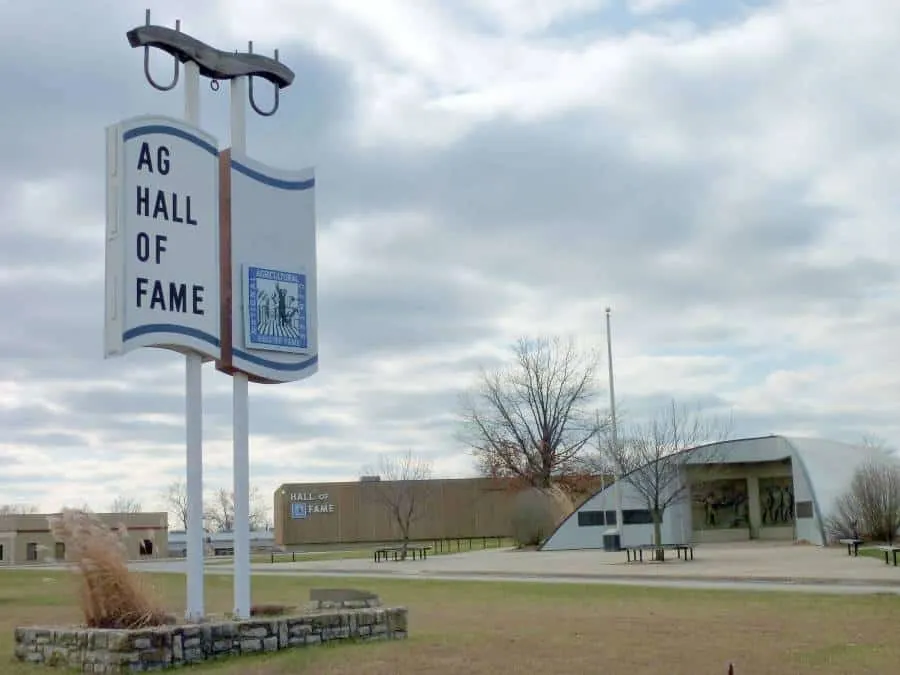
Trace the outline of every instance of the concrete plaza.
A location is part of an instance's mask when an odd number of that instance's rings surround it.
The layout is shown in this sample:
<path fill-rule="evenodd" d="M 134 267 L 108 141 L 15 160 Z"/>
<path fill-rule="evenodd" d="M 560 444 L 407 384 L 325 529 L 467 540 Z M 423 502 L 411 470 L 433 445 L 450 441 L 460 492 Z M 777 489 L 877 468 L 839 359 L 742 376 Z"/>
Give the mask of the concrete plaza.
<path fill-rule="evenodd" d="M 695 548 L 693 561 L 678 560 L 673 552 L 668 552 L 665 563 L 644 561 L 628 563 L 624 552 L 580 551 L 543 552 L 502 549 L 433 556 L 420 560 L 377 562 L 367 559 L 318 560 L 253 565 L 254 571 L 309 573 L 321 573 L 450 576 L 466 575 L 516 577 L 583 577 L 617 579 L 731 581 L 750 581 L 784 583 L 865 584 L 900 587 L 900 568 L 869 557 L 849 557 L 845 547 L 824 548 L 806 545 L 752 542 L 737 544 L 705 545 Z"/>

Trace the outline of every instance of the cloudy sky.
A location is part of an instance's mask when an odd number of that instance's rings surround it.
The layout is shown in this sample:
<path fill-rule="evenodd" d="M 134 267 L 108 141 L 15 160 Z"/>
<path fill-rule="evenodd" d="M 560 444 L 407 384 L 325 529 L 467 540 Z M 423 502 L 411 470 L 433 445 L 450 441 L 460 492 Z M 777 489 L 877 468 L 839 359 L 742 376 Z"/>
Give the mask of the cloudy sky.
<path fill-rule="evenodd" d="M 252 480 L 267 495 L 281 482 L 353 479 L 381 453 L 412 449 L 432 457 L 440 475 L 468 475 L 472 464 L 454 437 L 458 394 L 519 335 L 574 335 L 584 347 L 603 344 L 603 307 L 613 306 L 617 389 L 622 407 L 637 418 L 669 398 L 733 410 L 737 434 L 793 433 L 853 441 L 867 433 L 900 443 L 900 316 L 897 273 L 900 154 L 900 2 L 885 0 L 200 0 L 149 2 L 155 23 L 174 25 L 223 49 L 279 50 L 297 76 L 273 119 L 248 115 L 248 151 L 262 162 L 288 168 L 317 167 L 321 372 L 307 381 L 277 386 L 251 386 Z M 114 0 L 0 0 L 0 285 L 0 503 L 27 502 L 48 510 L 85 501 L 102 510 L 120 493 L 159 508 L 161 489 L 184 474 L 183 358 L 149 349 L 106 361 L 102 356 L 104 245 L 104 126 L 143 112 L 181 116 L 182 92 L 156 93 L 142 78 L 142 52 L 128 47 L 123 33 L 142 22 L 144 4 Z M 210 491 L 231 481 L 231 380 L 207 366 L 204 375 L 205 483 Z M 228 86 L 214 93 L 203 83 L 201 124 L 227 144 Z M 170 68 L 162 54 L 153 54 L 153 69 L 163 78 Z"/>

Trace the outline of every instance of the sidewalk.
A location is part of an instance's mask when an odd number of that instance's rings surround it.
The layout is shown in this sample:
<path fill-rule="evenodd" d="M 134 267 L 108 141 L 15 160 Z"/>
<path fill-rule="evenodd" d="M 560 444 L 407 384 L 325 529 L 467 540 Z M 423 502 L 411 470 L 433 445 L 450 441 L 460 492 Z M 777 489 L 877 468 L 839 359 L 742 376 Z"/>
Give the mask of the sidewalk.
<path fill-rule="evenodd" d="M 436 556 L 424 560 L 374 563 L 371 559 L 330 560 L 252 565 L 254 571 L 264 572 L 395 575 L 403 577 L 425 575 L 434 577 L 467 575 L 507 577 L 514 576 L 583 578 L 587 579 L 676 580 L 704 582 L 745 582 L 900 586 L 900 569 L 868 557 L 848 557 L 846 549 L 778 544 L 753 543 L 736 545 L 706 545 L 696 547 L 694 561 L 668 559 L 664 562 L 626 563 L 624 553 L 607 553 L 600 551 L 539 552 L 504 549 Z"/>

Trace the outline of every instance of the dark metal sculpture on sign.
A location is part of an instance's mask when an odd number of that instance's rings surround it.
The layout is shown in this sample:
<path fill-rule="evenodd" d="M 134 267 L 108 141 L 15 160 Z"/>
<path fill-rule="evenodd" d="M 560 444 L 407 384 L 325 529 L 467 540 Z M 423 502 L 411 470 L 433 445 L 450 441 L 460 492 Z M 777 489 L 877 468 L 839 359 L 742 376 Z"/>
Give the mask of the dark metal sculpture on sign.
<path fill-rule="evenodd" d="M 132 48 L 144 47 L 144 71 L 149 84 L 161 91 L 169 91 L 177 85 L 179 77 L 179 64 L 190 61 L 197 64 L 200 74 L 213 80 L 213 88 L 217 90 L 217 80 L 225 80 L 246 76 L 248 80 L 249 99 L 252 108 L 261 116 L 271 116 L 277 111 L 279 104 L 279 91 L 294 82 L 294 72 L 278 60 L 278 49 L 273 58 L 253 53 L 251 41 L 247 52 L 228 52 L 217 49 L 181 31 L 180 21 L 176 21 L 176 29 L 150 24 L 150 9 L 146 9 L 145 25 L 127 31 L 126 36 Z M 173 80 L 167 85 L 161 85 L 154 80 L 149 70 L 149 53 L 151 47 L 157 48 L 173 56 L 175 60 Z M 274 104 L 270 110 L 262 110 L 254 100 L 253 77 L 263 78 L 274 85 Z"/>

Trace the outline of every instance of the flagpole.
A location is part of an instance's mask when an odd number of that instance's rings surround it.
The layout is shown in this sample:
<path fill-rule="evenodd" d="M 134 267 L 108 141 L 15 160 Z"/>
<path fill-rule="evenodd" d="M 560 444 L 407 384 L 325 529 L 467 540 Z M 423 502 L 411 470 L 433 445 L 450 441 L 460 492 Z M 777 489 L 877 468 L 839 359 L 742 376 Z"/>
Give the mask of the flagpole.
<path fill-rule="evenodd" d="M 614 496 L 616 511 L 616 528 L 620 537 L 620 545 L 622 544 L 623 526 L 623 512 L 621 482 L 622 475 L 620 462 L 615 460 L 619 455 L 619 448 L 613 366 L 611 326 L 611 308 L 605 308 L 606 319 L 606 329 L 608 360 L 608 365 L 611 429 L 614 458 Z"/>

